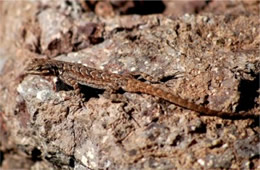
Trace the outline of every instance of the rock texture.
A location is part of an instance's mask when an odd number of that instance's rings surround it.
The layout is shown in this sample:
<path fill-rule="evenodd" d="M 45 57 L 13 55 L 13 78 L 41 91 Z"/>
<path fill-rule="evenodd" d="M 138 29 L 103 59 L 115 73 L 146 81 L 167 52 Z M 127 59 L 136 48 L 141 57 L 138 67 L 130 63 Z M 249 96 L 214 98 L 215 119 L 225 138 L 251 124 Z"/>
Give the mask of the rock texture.
<path fill-rule="evenodd" d="M 197 113 L 148 95 L 129 93 L 123 93 L 129 103 L 114 102 L 102 96 L 104 91 L 82 86 L 83 99 L 74 95 L 73 90 L 53 77 L 43 77 L 23 74 L 27 63 L 34 57 L 46 57 L 54 59 L 80 63 L 93 67 L 119 73 L 139 71 L 161 78 L 162 82 L 155 85 L 167 88 L 181 97 L 213 109 L 233 112 L 246 111 L 259 115 L 260 111 L 259 83 L 260 71 L 260 53 L 259 49 L 260 39 L 259 17 L 256 12 L 259 6 L 258 2 L 242 2 L 231 5 L 227 2 L 221 7 L 214 1 L 208 4 L 200 2 L 184 7 L 189 12 L 199 10 L 196 15 L 169 12 L 177 6 L 164 1 L 165 9 L 164 14 L 143 15 L 120 15 L 134 10 L 138 11 L 145 4 L 130 1 L 126 3 L 83 1 L 21 1 L 16 3 L 5 1 L 0 2 L 0 14 L 2 23 L 0 27 L 0 99 L 0 167 L 4 169 L 22 168 L 27 169 L 192 169 L 210 169 L 214 168 L 237 169 L 260 169 L 259 153 L 260 143 L 259 119 L 228 120 L 215 117 L 201 116 Z M 146 14 L 147 10 L 139 13 Z M 84 106 L 79 105 L 83 102 Z"/>

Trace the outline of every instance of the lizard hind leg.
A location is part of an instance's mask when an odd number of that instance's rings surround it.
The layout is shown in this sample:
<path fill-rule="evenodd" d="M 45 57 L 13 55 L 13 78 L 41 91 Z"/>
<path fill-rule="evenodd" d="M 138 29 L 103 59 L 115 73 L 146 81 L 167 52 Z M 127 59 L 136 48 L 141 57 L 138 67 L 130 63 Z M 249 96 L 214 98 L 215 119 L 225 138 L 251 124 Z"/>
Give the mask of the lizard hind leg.
<path fill-rule="evenodd" d="M 138 80 L 142 81 L 145 80 L 143 81 L 148 81 L 150 83 L 158 83 L 167 82 L 169 80 L 178 78 L 183 77 L 183 74 L 185 73 L 178 71 L 174 72 L 173 74 L 165 76 L 164 75 L 156 76 L 157 77 L 153 76 L 152 76 L 146 73 L 140 72 L 133 72 L 129 73 L 132 77 Z"/>
<path fill-rule="evenodd" d="M 160 77 L 155 77 L 143 72 L 134 71 L 136 72 L 127 73 L 130 75 L 134 78 L 138 80 L 143 81 L 141 80 L 147 81 L 151 83 L 156 83 L 160 82 L 161 77 L 160 79 Z"/>
<path fill-rule="evenodd" d="M 105 98 L 109 99 L 113 102 L 119 102 L 128 103 L 128 101 L 126 97 L 122 94 L 118 93 L 117 92 L 116 94 L 117 90 L 111 88 L 107 88 L 109 89 L 106 89 L 103 95 Z"/>
<path fill-rule="evenodd" d="M 123 113 L 123 116 L 129 120 L 133 120 L 139 127 L 141 127 L 137 120 L 133 117 L 133 112 L 135 112 L 135 110 L 134 108 L 127 98 L 122 94 L 121 93 L 117 93 L 118 89 L 117 90 L 115 89 L 109 88 L 108 90 L 107 88 L 103 95 L 104 97 L 109 99 L 113 102 L 119 102 L 121 103 L 121 107 L 119 107 L 119 111 Z"/>

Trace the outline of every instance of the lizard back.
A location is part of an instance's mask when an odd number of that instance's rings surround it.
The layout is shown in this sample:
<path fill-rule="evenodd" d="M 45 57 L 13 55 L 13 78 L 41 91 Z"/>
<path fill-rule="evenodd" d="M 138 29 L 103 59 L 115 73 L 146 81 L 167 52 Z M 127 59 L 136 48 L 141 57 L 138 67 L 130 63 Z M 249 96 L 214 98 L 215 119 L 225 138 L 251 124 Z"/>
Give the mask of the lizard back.
<path fill-rule="evenodd" d="M 48 75 L 58 76 L 61 80 L 75 88 L 77 87 L 77 84 L 80 84 L 96 88 L 103 89 L 109 89 L 115 91 L 121 88 L 122 89 L 127 92 L 142 93 L 148 94 L 157 97 L 159 97 L 172 103 L 182 107 L 188 109 L 201 113 L 208 115 L 223 117 L 255 117 L 255 115 L 244 113 L 245 114 L 240 114 L 225 112 L 218 111 L 210 109 L 201 105 L 198 105 L 192 102 L 190 102 L 175 95 L 174 94 L 163 89 L 144 82 L 140 81 L 129 75 L 122 75 L 109 72 L 85 66 L 81 64 L 55 60 L 41 59 L 34 59 L 31 63 L 27 68 L 27 74 Z"/>

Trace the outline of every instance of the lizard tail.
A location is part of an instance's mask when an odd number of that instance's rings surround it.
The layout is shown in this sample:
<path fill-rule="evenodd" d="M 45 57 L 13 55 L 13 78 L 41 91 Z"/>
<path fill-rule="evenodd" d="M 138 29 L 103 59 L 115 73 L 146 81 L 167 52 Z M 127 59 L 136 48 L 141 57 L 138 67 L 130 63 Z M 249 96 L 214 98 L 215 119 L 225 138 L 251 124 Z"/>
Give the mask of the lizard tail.
<path fill-rule="evenodd" d="M 133 81 L 128 83 L 128 91 L 131 92 L 138 92 L 148 94 L 157 97 L 159 97 L 172 103 L 187 109 L 195 111 L 199 113 L 210 116 L 216 116 L 226 118 L 236 118 L 241 119 L 239 118 L 255 117 L 255 115 L 244 113 L 235 113 L 218 111 L 210 109 L 201 105 L 196 104 L 187 100 L 181 98 L 173 94 L 172 93 L 162 89 L 163 88 L 156 87 L 152 85 L 143 82 L 137 81 Z"/>
<path fill-rule="evenodd" d="M 219 111 L 212 110 L 205 107 L 201 105 L 198 105 L 189 101 L 185 99 L 180 98 L 180 97 L 173 94 L 167 91 L 157 87 L 155 87 L 151 85 L 147 84 L 147 87 L 144 89 L 140 89 L 143 90 L 143 94 L 144 93 L 159 97 L 170 102 L 187 109 L 192 110 L 197 112 L 202 113 L 209 115 L 214 115 L 219 114 Z"/>

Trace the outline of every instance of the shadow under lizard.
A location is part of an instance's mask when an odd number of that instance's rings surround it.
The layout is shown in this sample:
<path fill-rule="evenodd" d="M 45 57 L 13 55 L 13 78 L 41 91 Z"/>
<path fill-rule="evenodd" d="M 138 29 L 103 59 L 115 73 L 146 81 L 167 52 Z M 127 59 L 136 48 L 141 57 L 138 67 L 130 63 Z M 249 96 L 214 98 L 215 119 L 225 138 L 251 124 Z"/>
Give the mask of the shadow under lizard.
<path fill-rule="evenodd" d="M 114 94 L 117 90 L 121 89 L 127 92 L 138 93 L 143 93 L 158 97 L 177 105 L 187 109 L 195 111 L 201 113 L 205 115 L 213 116 L 217 116 L 225 118 L 240 118 L 255 117 L 255 115 L 244 113 L 243 114 L 237 113 L 232 113 L 213 110 L 206 107 L 202 106 L 181 98 L 161 88 L 145 82 L 140 81 L 129 74 L 123 75 L 97 69 L 85 66 L 81 64 L 55 60 L 45 59 L 33 59 L 27 68 L 26 73 L 31 74 L 49 76 L 56 76 L 60 79 L 65 83 L 71 86 L 79 93 L 79 84 L 82 85 L 93 87 L 93 88 L 104 89 Z"/>

